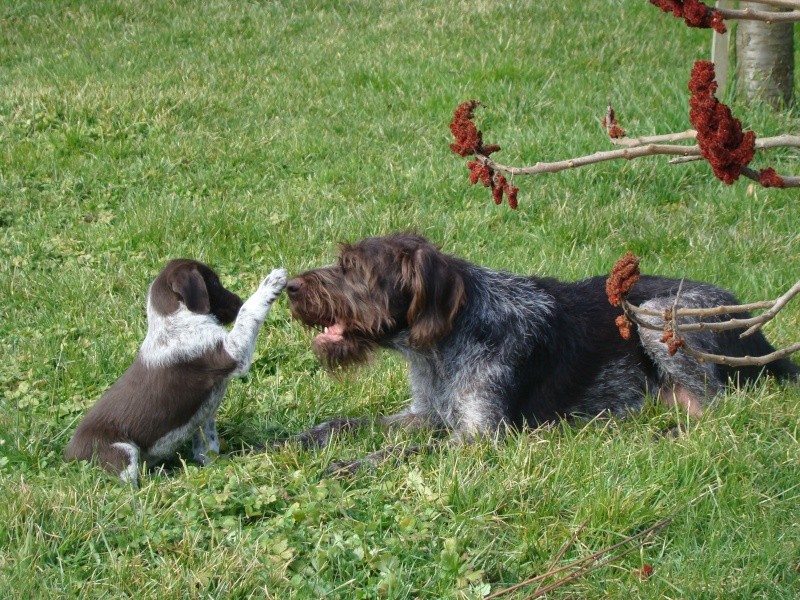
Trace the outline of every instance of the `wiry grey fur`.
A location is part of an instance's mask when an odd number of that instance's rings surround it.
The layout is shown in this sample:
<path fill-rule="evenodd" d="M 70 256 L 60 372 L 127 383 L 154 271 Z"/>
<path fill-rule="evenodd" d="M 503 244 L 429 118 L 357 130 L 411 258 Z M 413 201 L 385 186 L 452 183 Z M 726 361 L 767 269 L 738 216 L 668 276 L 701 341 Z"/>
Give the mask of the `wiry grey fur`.
<path fill-rule="evenodd" d="M 761 374 L 761 368 L 702 364 L 682 351 L 670 357 L 659 332 L 635 331 L 629 340 L 622 339 L 614 320 L 622 311 L 608 303 L 603 276 L 572 283 L 493 271 L 444 254 L 419 235 L 399 234 L 343 246 L 338 264 L 306 272 L 289 281 L 287 290 L 293 315 L 311 327 L 326 328 L 312 344 L 320 359 L 330 366 L 362 362 L 377 346 L 397 350 L 407 358 L 412 401 L 405 411 L 382 419 L 385 424 L 428 425 L 450 429 L 456 440 L 468 440 L 477 435 L 495 435 L 509 426 L 533 425 L 576 414 L 597 415 L 603 413 L 622 415 L 640 409 L 648 392 L 669 403 L 678 402 L 695 414 L 731 380 L 750 380 Z M 687 344 L 704 351 L 735 356 L 763 355 L 774 350 L 760 332 L 741 340 L 736 332 L 704 332 L 686 335 Z M 661 310 L 673 306 L 680 281 L 643 275 L 629 295 L 631 303 Z M 730 293 L 707 284 L 684 280 L 680 298 L 682 307 L 702 307 L 738 303 Z M 333 432 L 361 424 L 361 420 L 339 419 L 318 426 L 297 437 L 303 444 L 325 444 Z M 789 360 L 777 360 L 762 369 L 780 377 L 797 376 L 798 370 Z"/>

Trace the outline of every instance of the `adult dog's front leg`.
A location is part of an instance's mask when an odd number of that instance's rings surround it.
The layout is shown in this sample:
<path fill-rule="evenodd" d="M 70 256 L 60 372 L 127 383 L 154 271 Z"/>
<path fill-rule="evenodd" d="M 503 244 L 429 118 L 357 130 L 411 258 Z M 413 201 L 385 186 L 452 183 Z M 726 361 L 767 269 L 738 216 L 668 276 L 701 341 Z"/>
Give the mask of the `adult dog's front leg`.
<path fill-rule="evenodd" d="M 505 434 L 508 424 L 502 404 L 490 395 L 481 395 L 474 392 L 462 394 L 460 411 L 449 442 L 450 446 L 469 443 L 478 438 L 498 439 Z M 327 470 L 330 474 L 343 475 L 351 475 L 363 467 L 374 467 L 390 459 L 401 461 L 412 455 L 418 454 L 441 445 L 440 443 L 419 445 L 401 444 L 390 446 L 369 454 L 359 459 L 339 461 L 330 464 Z M 444 425 L 436 416 L 408 409 L 397 414 L 379 418 L 380 425 L 412 430 L 427 426 Z M 418 403 L 425 407 L 425 403 Z"/>
<path fill-rule="evenodd" d="M 375 467 L 392 458 L 401 463 L 408 457 L 445 445 L 456 446 L 467 443 L 471 443 L 479 438 L 500 439 L 507 429 L 507 423 L 502 419 L 493 419 L 476 422 L 466 422 L 462 428 L 455 430 L 448 441 L 425 444 L 396 444 L 371 453 L 359 459 L 332 462 L 327 469 L 328 473 L 339 476 L 353 474 L 364 467 Z M 382 418 L 380 422 L 387 425 L 401 427 L 405 429 L 414 429 L 430 424 L 430 422 L 415 415 L 404 413 Z"/>
<path fill-rule="evenodd" d="M 329 465 L 326 471 L 331 474 L 339 476 L 344 475 L 351 475 L 355 473 L 363 467 L 375 467 L 392 458 L 402 461 L 407 457 L 413 455 L 418 454 L 435 446 L 434 444 L 414 445 L 399 444 L 390 446 L 369 454 L 360 459 L 339 461 L 334 462 Z"/>
<path fill-rule="evenodd" d="M 360 429 L 374 422 L 381 427 L 396 427 L 410 429 L 418 428 L 428 423 L 426 419 L 409 411 L 402 411 L 397 414 L 379 417 L 375 420 L 368 418 L 338 418 L 319 424 L 304 432 L 284 439 L 278 440 L 272 445 L 277 446 L 282 445 L 288 442 L 296 442 L 305 448 L 319 448 L 327 446 L 333 437 L 340 432 Z"/>
<path fill-rule="evenodd" d="M 402 460 L 411 455 L 416 454 L 430 447 L 430 444 L 424 445 L 396 444 L 371 453 L 359 459 L 339 461 L 330 464 L 327 469 L 328 473 L 339 475 L 353 474 L 363 467 L 374 467 L 391 458 Z M 386 428 L 397 428 L 409 431 L 433 425 L 431 419 L 407 409 L 396 414 L 379 417 L 375 422 L 380 426 Z M 342 419 L 324 423 L 300 435 L 308 435 L 315 436 L 319 439 L 323 433 L 328 434 L 322 445 L 327 444 L 334 432 L 361 426 L 371 423 L 369 419 Z"/>
<path fill-rule="evenodd" d="M 224 348 L 237 364 L 236 369 L 232 372 L 231 376 L 241 376 L 249 372 L 258 332 L 274 302 L 285 286 L 287 281 L 287 274 L 286 269 L 274 269 L 262 282 L 259 288 L 243 305 L 239 312 L 233 327 L 224 342 Z"/>
<path fill-rule="evenodd" d="M 338 418 L 319 424 L 304 432 L 276 442 L 277 446 L 287 442 L 297 442 L 304 448 L 318 448 L 325 447 L 338 432 L 359 429 L 370 423 L 370 420 L 366 418 Z"/>

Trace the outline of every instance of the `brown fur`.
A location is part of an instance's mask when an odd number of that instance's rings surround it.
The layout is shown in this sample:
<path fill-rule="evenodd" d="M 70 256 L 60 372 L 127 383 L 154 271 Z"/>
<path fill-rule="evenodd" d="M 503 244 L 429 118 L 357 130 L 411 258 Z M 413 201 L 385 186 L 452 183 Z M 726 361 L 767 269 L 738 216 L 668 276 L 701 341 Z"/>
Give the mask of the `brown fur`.
<path fill-rule="evenodd" d="M 123 480 L 136 483 L 138 459 L 158 461 L 170 456 L 180 444 L 191 438 L 194 459 L 204 465 L 219 448 L 215 417 L 229 379 L 246 373 L 250 366 L 258 332 L 272 304 L 285 285 L 286 274 L 283 269 L 275 269 L 245 303 L 235 294 L 225 289 L 211 268 L 195 260 L 177 259 L 168 263 L 151 285 L 148 294 L 148 333 L 134 362 L 89 411 L 77 428 L 65 451 L 66 460 L 95 460 L 106 469 L 118 473 Z M 235 321 L 230 332 L 223 326 Z"/>
<path fill-rule="evenodd" d="M 798 367 L 783 359 L 762 367 L 731 367 L 700 362 L 684 352 L 671 357 L 658 332 L 634 329 L 628 338 L 622 338 L 615 323 L 622 310 L 608 303 L 605 275 L 574 282 L 496 271 L 443 253 L 419 235 L 395 234 L 342 246 L 338 263 L 306 272 L 287 283 L 292 315 L 308 326 L 328 329 L 316 337 L 312 346 L 323 362 L 330 366 L 365 361 L 371 350 L 381 347 L 401 352 L 409 364 L 410 405 L 396 414 L 379 418 L 378 424 L 414 427 L 423 424 L 452 430 L 454 440 L 467 441 L 483 435 L 499 436 L 509 427 L 535 426 L 574 415 L 626 415 L 641 409 L 648 394 L 660 391 L 664 402 L 681 405 L 693 415 L 701 415 L 703 405 L 725 389 L 729 381 L 753 381 L 765 371 L 781 378 L 798 379 Z M 675 304 L 680 289 L 682 306 L 698 308 L 739 303 L 730 292 L 707 283 L 643 275 L 630 293 L 630 302 L 661 313 Z M 687 343 L 707 353 L 746 356 L 766 355 L 775 350 L 761 333 L 741 339 L 737 333 L 700 331 L 687 334 Z M 360 426 L 370 420 L 347 418 L 323 423 L 293 438 L 306 446 L 325 445 L 334 433 Z M 367 464 L 382 459 L 388 454 L 384 450 L 366 458 Z M 335 465 L 350 471 L 363 461 Z"/>
<path fill-rule="evenodd" d="M 215 386 L 223 382 L 236 367 L 236 363 L 220 345 L 213 352 L 186 363 L 156 368 L 144 366 L 138 356 L 131 366 L 107 391 L 81 422 L 65 451 L 66 460 L 89 460 L 96 455 L 103 468 L 116 473 L 122 472 L 129 462 L 129 456 L 110 445 L 119 442 L 132 443 L 146 451 L 158 440 L 187 423 L 206 401 Z"/>
<path fill-rule="evenodd" d="M 176 259 L 169 262 L 154 280 L 150 290 L 150 300 L 153 310 L 162 315 L 168 315 L 178 310 L 180 301 L 184 303 L 189 310 L 198 314 L 206 314 L 213 313 L 222 325 L 234 322 L 243 301 L 237 296 L 223 287 L 216 273 L 205 264 L 189 259 Z"/>
<path fill-rule="evenodd" d="M 419 236 L 411 234 L 400 234 L 377 240 L 365 240 L 356 245 L 342 244 L 337 264 L 302 273 L 286 284 L 293 316 L 311 327 L 320 328 L 337 325 L 343 328 L 343 340 L 330 344 L 324 334 L 316 338 L 313 347 L 320 359 L 329 366 L 363 362 L 379 344 L 401 330 L 408 330 L 408 343 L 414 347 L 427 348 L 450 332 L 456 314 L 465 301 L 464 283 L 458 271 L 438 249 Z"/>

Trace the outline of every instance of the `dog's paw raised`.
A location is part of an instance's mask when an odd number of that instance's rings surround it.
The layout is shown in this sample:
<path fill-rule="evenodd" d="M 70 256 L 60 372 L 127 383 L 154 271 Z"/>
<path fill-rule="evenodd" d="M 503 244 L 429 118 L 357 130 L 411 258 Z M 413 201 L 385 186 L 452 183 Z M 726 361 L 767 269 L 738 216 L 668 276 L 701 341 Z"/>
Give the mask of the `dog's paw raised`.
<path fill-rule="evenodd" d="M 282 268 L 279 268 L 272 271 L 261 283 L 261 288 L 269 294 L 272 298 L 277 297 L 284 288 L 288 280 L 288 275 L 286 269 Z"/>

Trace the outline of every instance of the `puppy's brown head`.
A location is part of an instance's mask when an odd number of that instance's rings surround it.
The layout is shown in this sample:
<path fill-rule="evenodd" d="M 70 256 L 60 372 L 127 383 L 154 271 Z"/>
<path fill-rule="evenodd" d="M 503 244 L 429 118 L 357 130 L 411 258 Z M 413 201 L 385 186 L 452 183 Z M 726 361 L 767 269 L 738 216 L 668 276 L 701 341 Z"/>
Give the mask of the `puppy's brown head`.
<path fill-rule="evenodd" d="M 242 301 L 239 296 L 223 287 L 216 273 L 208 266 L 198 261 L 187 259 L 175 259 L 168 263 L 154 281 L 150 289 L 150 302 L 153 309 L 163 315 L 168 315 L 179 309 L 182 302 L 191 312 L 202 314 L 213 314 L 220 323 L 228 324 L 234 321 L 242 305 Z"/>
<path fill-rule="evenodd" d="M 288 282 L 286 289 L 293 316 L 309 326 L 324 329 L 313 341 L 313 348 L 321 360 L 329 366 L 363 362 L 375 348 L 403 333 L 407 333 L 407 345 L 417 349 L 428 349 L 450 332 L 454 319 L 465 300 L 464 283 L 459 261 L 442 253 L 421 236 L 410 234 L 397 234 L 385 237 L 368 238 L 354 244 L 342 244 L 337 264 L 305 272 Z"/>

